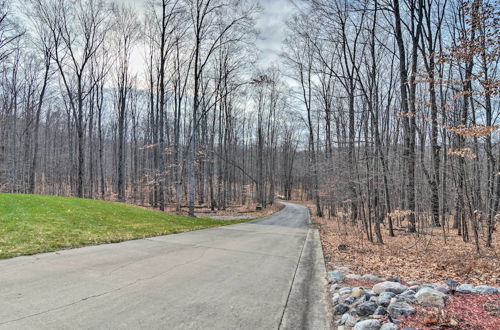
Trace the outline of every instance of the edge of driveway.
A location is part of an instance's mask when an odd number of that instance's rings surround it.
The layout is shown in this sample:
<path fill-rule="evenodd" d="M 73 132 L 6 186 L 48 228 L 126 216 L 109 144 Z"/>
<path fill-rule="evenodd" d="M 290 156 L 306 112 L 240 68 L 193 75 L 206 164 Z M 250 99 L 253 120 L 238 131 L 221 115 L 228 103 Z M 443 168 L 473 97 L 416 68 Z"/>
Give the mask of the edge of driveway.
<path fill-rule="evenodd" d="M 326 288 L 327 283 L 326 276 L 326 270 L 323 252 L 319 233 L 318 229 L 312 227 L 309 217 L 309 228 L 294 277 L 289 295 L 279 329 L 312 329 L 316 330 L 331 329 L 330 320 L 330 310 L 327 302 L 328 296 Z"/>

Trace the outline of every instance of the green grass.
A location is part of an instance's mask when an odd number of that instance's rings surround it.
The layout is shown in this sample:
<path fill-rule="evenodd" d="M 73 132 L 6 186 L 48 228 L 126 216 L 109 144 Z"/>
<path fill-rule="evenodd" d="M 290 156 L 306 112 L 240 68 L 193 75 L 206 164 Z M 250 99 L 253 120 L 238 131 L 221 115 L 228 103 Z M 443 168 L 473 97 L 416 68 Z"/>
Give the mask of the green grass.
<path fill-rule="evenodd" d="M 40 195 L 0 194 L 0 258 L 6 258 L 70 248 L 129 240 L 228 225 L 243 222 L 248 220 L 225 221 L 206 218 L 191 218 L 154 211 L 124 204 L 86 199 Z"/>

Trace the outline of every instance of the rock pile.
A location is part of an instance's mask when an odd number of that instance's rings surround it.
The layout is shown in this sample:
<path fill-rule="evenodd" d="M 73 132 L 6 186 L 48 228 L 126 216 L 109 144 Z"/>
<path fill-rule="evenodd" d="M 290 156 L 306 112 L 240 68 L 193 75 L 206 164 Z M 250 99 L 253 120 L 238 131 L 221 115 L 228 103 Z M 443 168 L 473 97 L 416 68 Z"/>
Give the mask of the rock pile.
<path fill-rule="evenodd" d="M 403 285 L 399 279 L 392 278 L 385 281 L 378 277 L 370 274 L 362 276 L 352 274 L 346 275 L 340 270 L 335 270 L 328 273 L 328 278 L 332 295 L 333 312 L 339 330 L 353 329 L 358 330 L 397 330 L 398 319 L 409 316 L 417 312 L 412 305 L 418 304 L 424 306 L 444 308 L 447 299 L 452 299 L 448 293 L 449 287 L 440 283 L 428 284 L 422 284 L 418 282 L 409 282 Z M 499 289 L 485 285 L 473 286 L 469 284 L 461 284 L 454 290 L 459 293 L 484 294 L 500 293 Z M 372 287 L 365 286 L 353 287 L 343 285 L 343 280 L 360 280 L 374 282 Z"/>

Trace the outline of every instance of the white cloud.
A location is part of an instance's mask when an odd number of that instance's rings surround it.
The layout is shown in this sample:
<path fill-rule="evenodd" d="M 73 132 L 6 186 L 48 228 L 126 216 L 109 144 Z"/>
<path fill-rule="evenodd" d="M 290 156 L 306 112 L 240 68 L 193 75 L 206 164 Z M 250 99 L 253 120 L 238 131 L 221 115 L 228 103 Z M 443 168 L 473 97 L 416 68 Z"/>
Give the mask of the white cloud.
<path fill-rule="evenodd" d="M 260 65 L 267 65 L 271 63 L 279 61 L 279 55 L 281 52 L 282 42 L 284 41 L 287 27 L 286 26 L 286 22 L 291 15 L 297 10 L 290 0 L 260 0 L 262 11 L 256 23 L 257 27 L 260 32 L 260 37 L 256 45 L 262 54 L 260 61 Z"/>

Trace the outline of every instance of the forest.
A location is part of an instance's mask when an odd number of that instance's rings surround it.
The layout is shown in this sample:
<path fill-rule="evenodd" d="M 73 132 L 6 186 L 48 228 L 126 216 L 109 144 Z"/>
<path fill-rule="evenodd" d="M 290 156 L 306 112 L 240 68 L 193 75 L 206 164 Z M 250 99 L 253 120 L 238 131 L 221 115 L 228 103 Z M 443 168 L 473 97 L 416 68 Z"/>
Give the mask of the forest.
<path fill-rule="evenodd" d="M 315 216 L 361 225 L 365 239 L 384 244 L 384 233 L 392 237 L 402 230 L 411 233 L 438 228 L 445 240 L 451 229 L 477 250 L 493 247 L 500 200 L 500 146 L 498 137 L 500 101 L 500 1 L 493 0 L 295 0 L 289 3 L 295 10 L 286 23 L 286 35 L 278 61 L 262 65 L 255 44 L 267 32 L 259 30 L 257 19 L 263 10 L 257 0 L 145 0 L 140 3 L 108 0 L 0 0 L 0 191 L 71 196 L 125 202 L 164 210 L 171 208 L 194 215 L 197 206 L 221 211 L 233 205 L 259 205 L 265 208 L 277 199 L 313 201 Z"/>

